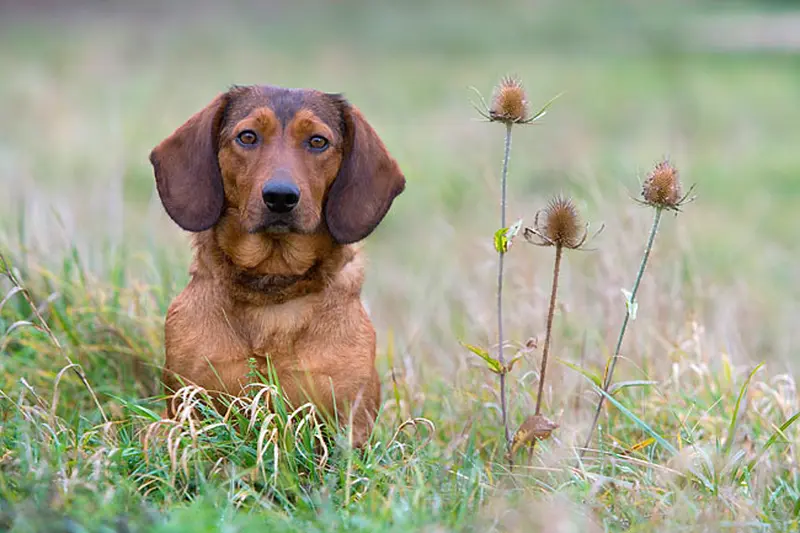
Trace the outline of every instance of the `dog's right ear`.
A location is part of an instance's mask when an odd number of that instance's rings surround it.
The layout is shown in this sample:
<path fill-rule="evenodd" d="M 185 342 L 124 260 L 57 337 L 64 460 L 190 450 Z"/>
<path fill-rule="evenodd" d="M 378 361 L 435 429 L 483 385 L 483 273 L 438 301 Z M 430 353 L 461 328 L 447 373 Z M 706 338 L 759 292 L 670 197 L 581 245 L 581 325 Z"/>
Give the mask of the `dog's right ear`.
<path fill-rule="evenodd" d="M 229 97 L 227 93 L 219 95 L 206 107 L 191 118 L 151 151 L 150 160 L 153 165 L 158 193 L 168 215 L 183 229 L 194 232 L 204 231 L 213 226 L 221 216 L 224 205 L 224 194 L 222 178 L 218 160 L 218 141 L 221 122 Z"/>

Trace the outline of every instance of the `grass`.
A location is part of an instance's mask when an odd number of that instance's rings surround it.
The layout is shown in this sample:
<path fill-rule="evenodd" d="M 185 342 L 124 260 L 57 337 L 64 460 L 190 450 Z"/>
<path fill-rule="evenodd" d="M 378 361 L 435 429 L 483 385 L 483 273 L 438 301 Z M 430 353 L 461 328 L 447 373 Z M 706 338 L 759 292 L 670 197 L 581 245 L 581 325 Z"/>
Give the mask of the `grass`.
<path fill-rule="evenodd" d="M 541 2 L 535 10 L 518 3 L 366 3 L 258 7 L 242 1 L 226 12 L 112 4 L 48 12 L 7 8 L 0 18 L 0 246 L 61 347 L 42 328 L 29 304 L 5 276 L 0 283 L 0 530 L 29 531 L 792 531 L 800 527 L 796 370 L 800 287 L 795 207 L 800 194 L 800 107 L 794 105 L 800 70 L 795 52 L 707 48 L 693 31 L 697 22 L 723 15 L 715 5 L 662 8 Z M 345 433 L 329 435 L 304 411 L 269 416 L 252 396 L 249 410 L 165 426 L 158 382 L 165 308 L 187 281 L 188 243 L 157 203 L 147 151 L 220 90 L 233 83 L 265 82 L 345 92 L 372 121 L 408 176 L 408 188 L 366 247 L 370 260 L 364 297 L 379 333 L 379 370 L 383 376 L 384 402 L 373 440 L 362 455 L 348 452 Z M 493 233 L 497 228 L 498 165 L 503 149 L 498 129 L 473 121 L 470 85 L 487 94 L 501 74 L 518 73 L 534 104 L 564 91 L 540 124 L 515 130 L 507 219 L 530 218 L 550 195 L 564 191 L 579 201 L 582 216 L 607 227 L 589 252 L 564 255 L 543 410 L 561 427 L 530 456 L 521 451 L 511 471 L 503 459 L 504 441 L 494 377 L 460 343 L 491 345 L 496 336 Z M 506 255 L 503 328 L 524 354 L 507 381 L 512 429 L 534 412 L 541 349 L 523 347 L 528 338 L 543 340 L 549 293 L 550 253 L 519 244 Z M 624 314 L 624 296 L 649 228 L 651 212 L 630 202 L 648 168 L 666 154 L 680 168 L 685 184 L 698 183 L 698 201 L 662 226 L 637 296 L 639 315 L 628 331 L 614 380 L 629 385 L 610 390 L 592 449 L 578 459 L 598 397 L 598 384 Z M 80 365 L 110 422 L 105 423 L 87 388 L 67 365 L 65 356 Z M 741 3 L 738 15 L 760 14 L 761 5 Z M 773 2 L 765 12 L 790 9 Z"/>

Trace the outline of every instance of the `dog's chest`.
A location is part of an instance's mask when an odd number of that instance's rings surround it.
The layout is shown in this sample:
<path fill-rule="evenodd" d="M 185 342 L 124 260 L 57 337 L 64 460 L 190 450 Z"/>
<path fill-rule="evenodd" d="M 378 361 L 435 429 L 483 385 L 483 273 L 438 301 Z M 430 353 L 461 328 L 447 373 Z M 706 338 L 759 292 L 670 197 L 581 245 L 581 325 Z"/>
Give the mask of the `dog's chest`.
<path fill-rule="evenodd" d="M 317 308 L 317 299 L 312 295 L 281 304 L 262 307 L 254 307 L 246 310 L 241 318 L 243 325 L 242 331 L 246 333 L 246 342 L 255 357 L 267 357 L 274 359 L 293 358 L 301 345 Z"/>

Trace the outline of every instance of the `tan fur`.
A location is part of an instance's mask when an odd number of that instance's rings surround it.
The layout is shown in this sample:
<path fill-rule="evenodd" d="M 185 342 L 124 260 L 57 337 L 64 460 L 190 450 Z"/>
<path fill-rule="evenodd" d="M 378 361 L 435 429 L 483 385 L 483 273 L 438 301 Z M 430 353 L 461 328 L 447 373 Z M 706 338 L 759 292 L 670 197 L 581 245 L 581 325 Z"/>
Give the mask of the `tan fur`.
<path fill-rule="evenodd" d="M 335 119 L 321 119 L 311 108 L 325 110 L 322 93 L 310 92 L 300 109 L 282 124 L 272 106 L 233 100 L 232 92 L 217 98 L 211 106 L 191 119 L 192 124 L 213 124 L 212 116 L 220 123 L 217 142 L 218 177 L 224 188 L 224 207 L 219 214 L 197 210 L 179 197 L 161 197 L 178 224 L 191 215 L 191 226 L 211 228 L 195 233 L 191 281 L 172 303 L 166 316 L 165 335 L 166 357 L 163 378 L 167 391 L 174 391 L 186 382 L 211 390 L 239 395 L 247 384 L 250 359 L 264 376 L 271 364 L 290 403 L 296 407 L 310 400 L 326 415 L 338 414 L 341 423 L 352 415 L 354 443 L 360 446 L 369 437 L 380 402 L 380 382 L 375 367 L 375 332 L 359 298 L 364 274 L 358 244 L 340 244 L 333 238 L 323 211 L 333 180 L 354 179 L 342 174 L 343 161 L 357 157 L 380 160 L 371 167 L 359 162 L 354 168 L 379 168 L 373 180 L 395 180 L 392 184 L 369 186 L 383 192 L 372 193 L 380 215 L 371 225 L 377 225 L 394 196 L 402 190 L 403 177 L 379 140 L 361 144 L 372 153 L 349 154 L 346 136 Z M 266 215 L 260 189 L 278 171 L 290 175 L 301 191 L 301 201 L 292 213 L 293 231 L 282 233 L 262 231 L 259 226 Z M 184 181 L 194 179 L 166 166 L 172 161 L 187 161 L 187 155 L 176 151 L 191 149 L 191 138 L 205 139 L 185 125 L 155 149 L 152 155 L 160 190 L 190 190 Z M 330 148 L 321 154 L 301 149 L 306 138 L 317 133 L 331 140 Z M 233 141 L 243 129 L 255 130 L 263 141 L 256 148 L 244 149 Z M 244 118 L 228 122 L 220 118 L 219 102 L 244 108 Z M 214 191 L 202 191 L 208 205 L 214 206 Z M 213 157 L 210 163 L 199 162 L 192 168 L 215 168 Z M 195 209 L 188 216 L 182 209 Z M 170 404 L 167 415 L 175 416 Z M 349 212 L 338 204 L 337 211 Z"/>

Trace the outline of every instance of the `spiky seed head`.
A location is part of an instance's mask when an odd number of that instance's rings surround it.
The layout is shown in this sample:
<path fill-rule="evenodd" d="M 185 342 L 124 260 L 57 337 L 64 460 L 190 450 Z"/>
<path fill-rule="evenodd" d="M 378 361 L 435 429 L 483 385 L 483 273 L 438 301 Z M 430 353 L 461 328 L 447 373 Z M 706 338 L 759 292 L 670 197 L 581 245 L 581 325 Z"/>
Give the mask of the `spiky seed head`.
<path fill-rule="evenodd" d="M 585 236 L 576 207 L 570 198 L 559 195 L 552 199 L 542 213 L 543 218 L 540 217 L 538 230 L 543 237 L 553 245 L 569 248 L 578 248 L 583 243 Z"/>
<path fill-rule="evenodd" d="M 527 97 L 524 88 L 517 77 L 507 76 L 503 78 L 495 89 L 491 105 L 489 109 L 489 116 L 492 121 L 503 122 L 507 124 L 514 123 L 520 123 L 526 121 L 528 117 L 528 104 Z"/>
<path fill-rule="evenodd" d="M 681 185 L 677 169 L 666 160 L 657 163 L 655 167 L 648 175 L 643 185 L 642 194 L 645 203 L 655 207 L 670 209 L 677 209 L 680 205 L 682 200 L 681 191 Z"/>

